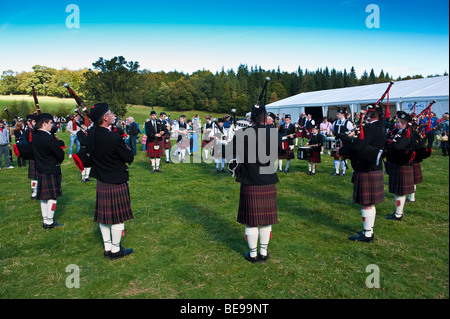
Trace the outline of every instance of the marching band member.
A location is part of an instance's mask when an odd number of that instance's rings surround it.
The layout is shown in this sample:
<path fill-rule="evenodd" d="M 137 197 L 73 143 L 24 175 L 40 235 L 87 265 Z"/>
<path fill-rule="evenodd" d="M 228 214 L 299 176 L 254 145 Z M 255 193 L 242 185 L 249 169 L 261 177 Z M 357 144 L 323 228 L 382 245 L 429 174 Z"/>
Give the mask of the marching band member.
<path fill-rule="evenodd" d="M 412 120 L 410 115 L 402 111 L 397 111 L 397 118 L 394 129 L 388 133 L 388 138 L 385 145 L 386 157 L 388 163 L 389 185 L 389 192 L 395 194 L 395 204 L 396 208 L 394 213 L 386 217 L 386 219 L 402 221 L 404 213 L 404 207 L 406 199 L 406 195 L 414 193 L 414 180 L 413 165 L 411 159 L 411 154 L 414 147 L 414 142 L 411 136 L 410 128 L 409 127 Z"/>
<path fill-rule="evenodd" d="M 210 115 L 206 115 L 205 118 L 206 122 L 203 129 L 202 147 L 204 151 L 204 160 L 208 160 L 208 155 L 212 153 L 212 147 L 214 139 L 210 139 L 210 134 L 213 129 L 214 124 L 212 121 L 212 116 Z"/>
<path fill-rule="evenodd" d="M 306 145 L 312 147 L 311 152 L 311 156 L 308 160 L 308 168 L 309 170 L 308 175 L 315 175 L 316 165 L 317 163 L 321 163 L 321 152 L 323 144 L 323 137 L 320 133 L 319 135 L 319 130 L 317 126 L 315 124 L 311 129 L 311 137 L 309 141 Z"/>
<path fill-rule="evenodd" d="M 333 123 L 331 129 L 335 137 L 341 133 L 346 133 L 353 130 L 353 125 L 350 120 L 347 119 L 345 109 L 339 109 L 337 112 L 338 119 Z M 346 161 L 343 156 L 341 156 L 335 151 L 331 151 L 331 155 L 334 159 L 334 165 L 335 171 L 331 176 L 338 176 L 336 175 L 345 176 L 347 165 Z M 339 166 L 342 170 L 343 173 L 339 174 Z"/>
<path fill-rule="evenodd" d="M 186 151 L 187 149 L 189 153 L 189 149 L 190 145 L 189 136 L 189 132 L 187 123 L 185 122 L 186 118 L 184 115 L 181 115 L 179 119 L 178 127 L 176 130 L 178 134 L 177 144 L 178 156 L 179 162 L 185 161 Z"/>
<path fill-rule="evenodd" d="M 308 138 L 307 133 L 305 129 L 306 119 L 306 114 L 304 111 L 300 116 L 296 123 L 297 131 L 295 143 L 295 146 L 299 145 L 298 144 L 298 140 L 300 137 L 300 146 L 303 146 L 303 138 Z"/>
<path fill-rule="evenodd" d="M 83 124 L 79 124 L 80 129 L 77 133 L 77 138 L 80 144 L 80 147 L 79 152 L 83 151 L 87 146 L 87 142 L 88 128 Z M 81 173 L 82 181 L 83 184 L 87 181 L 92 181 L 89 177 L 90 175 L 91 167 L 85 167 Z"/>
<path fill-rule="evenodd" d="M 48 113 L 42 113 L 35 116 L 36 126 L 36 133 L 33 137 L 33 141 L 32 145 L 37 173 L 37 199 L 41 200 L 41 209 L 43 220 L 43 228 L 47 229 L 51 229 L 57 226 L 62 226 L 62 224 L 58 224 L 54 217 L 58 197 L 62 195 L 61 183 L 62 177 L 60 164 L 64 161 L 64 152 L 61 148 L 55 136 L 51 134 L 53 126 L 53 116 Z"/>
<path fill-rule="evenodd" d="M 209 135 L 214 138 L 214 142 L 212 147 L 213 151 L 213 156 L 216 166 L 216 174 L 221 173 L 219 172 L 225 173 L 224 167 L 225 165 L 225 149 L 227 138 L 227 133 L 223 126 L 225 121 L 224 118 L 219 118 L 217 122 L 219 125 L 215 125 Z M 221 169 L 219 169 L 221 165 Z"/>
<path fill-rule="evenodd" d="M 151 120 L 145 123 L 145 130 L 147 137 L 147 157 L 150 157 L 150 161 L 152 166 L 152 173 L 157 172 L 161 173 L 160 167 L 161 159 L 163 155 L 164 142 L 163 139 L 167 133 L 166 128 L 163 122 L 156 118 L 156 113 L 153 109 L 150 114 Z"/>
<path fill-rule="evenodd" d="M 166 127 L 166 132 L 163 137 L 163 146 L 165 154 L 167 164 L 171 164 L 173 163 L 170 159 L 171 140 L 170 139 L 171 136 L 170 123 L 165 112 L 160 112 L 160 120 L 162 124 Z"/>
<path fill-rule="evenodd" d="M 384 201 L 384 181 L 382 161 L 380 157 L 385 141 L 385 137 L 383 124 L 380 120 L 382 109 L 381 107 L 375 108 L 371 104 L 368 107 L 368 123 L 362 127 L 362 131 L 358 137 L 355 137 L 355 132 L 352 132 L 348 135 L 340 133 L 338 136 L 345 144 L 337 150 L 339 155 L 346 155 L 350 157 L 351 162 L 353 169 L 353 174 L 352 181 L 354 185 L 353 190 L 353 202 L 361 205 L 361 213 L 363 224 L 363 230 L 357 234 L 349 237 L 348 239 L 354 241 L 359 241 L 367 243 L 373 243 L 374 238 L 374 234 L 373 230 L 376 216 L 376 209 L 375 205 Z"/>
<path fill-rule="evenodd" d="M 37 195 L 37 189 L 38 181 L 36 167 L 35 163 L 35 159 L 29 159 L 28 168 L 28 177 L 31 181 L 31 199 L 36 199 Z M 35 123 L 34 115 L 27 115 L 26 118 L 27 127 L 25 128 L 24 133 L 26 140 L 28 144 L 32 144 L 34 135 L 35 133 L 35 127 L 36 121 Z"/>
<path fill-rule="evenodd" d="M 278 158 L 279 158 L 279 171 L 282 171 L 282 159 L 286 159 L 285 173 L 288 173 L 291 161 L 294 157 L 294 141 L 293 141 L 295 134 L 295 126 L 291 122 L 291 118 L 290 114 L 285 114 L 285 123 L 280 126 L 279 131 L 282 136 L 282 139 L 287 141 L 288 146 L 284 149 L 282 151 Z"/>
<path fill-rule="evenodd" d="M 92 177 L 97 178 L 96 195 L 96 204 L 94 216 L 94 221 L 99 223 L 104 245 L 104 256 L 112 260 L 124 257 L 132 253 L 133 249 L 124 249 L 121 245 L 122 236 L 124 229 L 124 222 L 133 218 L 131 207 L 129 188 L 129 170 L 126 163 L 131 164 L 134 158 L 132 151 L 126 144 L 121 135 L 113 132 L 109 127 L 115 120 L 115 116 L 110 110 L 106 103 L 98 103 L 93 106 L 90 112 L 90 116 L 94 126 L 88 133 L 88 149 L 92 159 L 93 164 L 92 169 Z"/>

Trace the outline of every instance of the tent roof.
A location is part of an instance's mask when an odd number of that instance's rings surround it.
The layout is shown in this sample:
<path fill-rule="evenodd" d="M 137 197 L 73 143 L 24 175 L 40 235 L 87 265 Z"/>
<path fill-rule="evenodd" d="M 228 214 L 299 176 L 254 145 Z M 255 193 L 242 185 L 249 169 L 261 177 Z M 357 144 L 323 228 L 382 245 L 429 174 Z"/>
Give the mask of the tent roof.
<path fill-rule="evenodd" d="M 350 87 L 309 92 L 301 93 L 290 97 L 267 105 L 267 107 L 310 106 L 328 106 L 339 105 L 362 104 L 374 103 L 383 95 L 389 84 L 389 82 L 376 84 Z M 449 96 L 449 76 L 436 77 L 417 79 L 399 81 L 394 83 L 389 93 L 389 102 L 403 102 L 419 100 L 435 100 L 444 99 L 448 100 Z"/>

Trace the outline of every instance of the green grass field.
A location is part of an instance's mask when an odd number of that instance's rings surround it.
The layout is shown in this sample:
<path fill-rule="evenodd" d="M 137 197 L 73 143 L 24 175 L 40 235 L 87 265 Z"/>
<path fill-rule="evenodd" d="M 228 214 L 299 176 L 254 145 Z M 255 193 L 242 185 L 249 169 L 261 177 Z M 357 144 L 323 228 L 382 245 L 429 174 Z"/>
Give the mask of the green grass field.
<path fill-rule="evenodd" d="M 333 169 L 332 158 L 325 153 L 314 177 L 307 174 L 307 161 L 294 160 L 289 174 L 279 173 L 278 196 L 279 223 L 274 225 L 269 250 L 271 257 L 266 264 L 250 264 L 242 256 L 248 250 L 244 237 L 244 227 L 236 222 L 240 185 L 228 174 L 215 174 L 214 164 L 200 163 L 162 164 L 163 174 L 151 174 L 150 164 L 138 144 L 138 155 L 130 166 L 130 189 L 134 219 L 125 223 L 124 247 L 134 249 L 133 255 L 112 262 L 103 257 L 103 244 L 98 226 L 93 220 L 96 182 L 81 183 L 81 175 L 68 155 L 63 163 L 63 196 L 59 198 L 55 216 L 64 226 L 49 230 L 43 229 L 39 202 L 30 199 L 30 181 L 27 177 L 27 168 L 18 168 L 14 159 L 14 169 L 0 169 L 0 211 L 2 222 L 0 226 L 0 299 L 55 299 L 66 298 L 89 299 L 142 299 L 310 299 L 449 299 L 449 163 L 438 148 L 423 164 L 424 183 L 417 185 L 416 203 L 406 203 L 403 222 L 390 221 L 383 218 L 394 211 L 394 196 L 386 190 L 385 201 L 377 206 L 374 245 L 348 241 L 347 237 L 362 229 L 360 207 L 352 203 L 351 168 L 346 177 L 329 177 Z M 370 265 L 379 266 L 380 288 L 368 288 L 365 281 L 372 272 L 365 269 Z M 70 264 L 79 267 L 80 288 L 67 288 L 66 281 L 72 273 L 65 270 Z M 130 115 L 143 122 L 150 108 L 137 106 L 129 109 Z M 57 135 L 69 144 L 68 132 Z M 41 109 L 52 108 L 41 101 Z M 0 99 L 2 107 L 6 101 Z"/>

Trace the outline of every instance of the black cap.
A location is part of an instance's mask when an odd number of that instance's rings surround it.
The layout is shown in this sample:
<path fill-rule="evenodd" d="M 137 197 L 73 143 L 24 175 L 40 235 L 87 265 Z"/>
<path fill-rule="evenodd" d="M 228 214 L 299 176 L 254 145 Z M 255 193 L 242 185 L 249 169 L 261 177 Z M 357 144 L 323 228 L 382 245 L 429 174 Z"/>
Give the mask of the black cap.
<path fill-rule="evenodd" d="M 53 120 L 53 116 L 51 114 L 47 113 L 41 113 L 37 115 L 36 114 L 35 120 L 37 125 L 40 122 L 47 120 Z"/>
<path fill-rule="evenodd" d="M 152 110 L 150 113 L 150 115 L 154 115 L 152 114 L 156 115 L 157 114 L 155 110 Z"/>
<path fill-rule="evenodd" d="M 408 122 L 409 124 L 412 120 L 412 116 L 407 113 L 403 111 L 398 111 L 397 114 L 398 118 L 402 119 Z"/>
<path fill-rule="evenodd" d="M 343 108 L 341 108 L 337 110 L 337 114 L 338 113 L 346 114 L 347 113 L 345 109 Z"/>
<path fill-rule="evenodd" d="M 93 122 L 93 123 L 97 124 L 99 121 L 103 116 L 103 115 L 109 111 L 109 107 L 107 103 L 98 103 L 93 106 L 92 106 L 91 110 L 89 114 L 91 119 Z"/>

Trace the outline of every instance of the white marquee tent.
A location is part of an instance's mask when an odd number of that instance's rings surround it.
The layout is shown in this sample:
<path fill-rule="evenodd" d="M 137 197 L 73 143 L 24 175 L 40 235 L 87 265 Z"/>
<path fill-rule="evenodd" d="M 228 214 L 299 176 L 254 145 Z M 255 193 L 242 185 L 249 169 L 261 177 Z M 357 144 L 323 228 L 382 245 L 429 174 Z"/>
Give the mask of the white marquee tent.
<path fill-rule="evenodd" d="M 296 121 L 302 112 L 311 113 L 320 124 L 322 117 L 326 116 L 331 119 L 335 119 L 336 112 L 338 108 L 345 108 L 352 114 L 364 110 L 367 104 L 374 103 L 381 97 L 388 87 L 389 83 L 381 83 L 378 84 L 350 87 L 302 93 L 290 97 L 270 104 L 266 105 L 268 112 L 272 112 L 280 115 L 284 114 L 290 114 L 293 121 Z M 438 101 L 432 106 L 432 110 L 439 119 L 444 113 L 449 111 L 449 76 L 436 77 L 399 81 L 394 83 L 389 92 L 389 99 L 390 113 L 395 114 L 399 109 L 411 113 L 414 102 L 418 102 L 415 107 L 416 113 L 421 112 L 433 100 Z M 386 105 L 387 99 L 385 98 L 382 103 Z"/>

